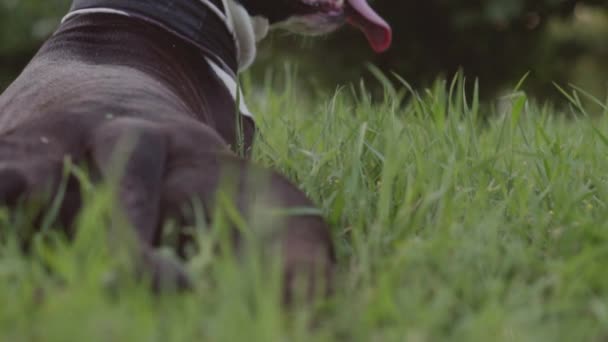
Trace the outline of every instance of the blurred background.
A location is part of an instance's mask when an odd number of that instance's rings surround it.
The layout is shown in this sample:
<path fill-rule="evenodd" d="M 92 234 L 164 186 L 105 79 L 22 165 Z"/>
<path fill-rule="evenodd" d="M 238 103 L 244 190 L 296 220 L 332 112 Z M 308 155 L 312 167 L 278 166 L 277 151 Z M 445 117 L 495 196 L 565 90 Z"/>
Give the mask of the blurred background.
<path fill-rule="evenodd" d="M 370 62 L 386 72 L 396 72 L 417 88 L 427 86 L 439 77 L 450 77 L 461 69 L 467 77 L 480 79 L 482 97 L 489 98 L 504 90 L 512 88 L 526 73 L 531 72 L 524 88 L 539 99 L 554 99 L 560 96 L 553 84 L 576 84 L 604 100 L 608 92 L 608 0 L 423 0 L 376 0 L 371 3 L 385 19 L 393 25 L 395 38 L 393 48 L 385 54 L 374 55 L 361 34 L 352 28 L 344 28 L 339 33 L 320 39 L 302 38 L 279 32 L 263 43 L 258 62 L 251 74 L 261 76 L 268 67 L 282 67 L 286 63 L 298 66 L 300 79 L 317 90 L 334 89 L 338 85 L 373 77 L 368 68 Z M 40 44 L 53 30 L 69 6 L 69 0 L 0 0 L 0 91 L 18 74 L 35 52 Z"/>

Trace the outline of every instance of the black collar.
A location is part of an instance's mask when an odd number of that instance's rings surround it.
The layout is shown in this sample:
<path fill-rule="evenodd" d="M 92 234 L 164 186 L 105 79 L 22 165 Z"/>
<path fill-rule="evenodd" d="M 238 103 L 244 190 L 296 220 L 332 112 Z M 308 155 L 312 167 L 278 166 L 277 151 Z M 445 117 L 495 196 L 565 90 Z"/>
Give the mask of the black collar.
<path fill-rule="evenodd" d="M 234 36 L 225 18 L 220 17 L 227 12 L 221 0 L 97 0 L 73 0 L 70 13 L 86 10 L 109 9 L 125 13 L 131 16 L 162 27 L 198 47 L 203 54 L 234 75 L 238 72 L 237 48 Z M 218 11 L 214 11 L 207 2 L 216 7 Z"/>

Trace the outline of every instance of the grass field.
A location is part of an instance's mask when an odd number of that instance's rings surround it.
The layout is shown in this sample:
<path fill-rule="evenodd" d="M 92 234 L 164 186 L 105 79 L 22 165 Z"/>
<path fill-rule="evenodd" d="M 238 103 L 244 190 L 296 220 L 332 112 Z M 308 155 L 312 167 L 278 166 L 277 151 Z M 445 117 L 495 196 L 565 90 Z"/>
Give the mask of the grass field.
<path fill-rule="evenodd" d="M 384 103 L 372 103 L 366 91 L 357 87 L 340 89 L 334 96 L 314 99 L 300 94 L 289 77 L 278 86 L 250 94 L 249 104 L 258 116 L 260 132 L 255 159 L 286 174 L 311 196 L 331 223 L 339 255 L 339 276 L 336 296 L 309 306 L 286 311 L 280 305 L 280 286 L 276 272 L 261 267 L 257 260 L 237 265 L 229 255 L 213 257 L 210 241 L 203 240 L 200 253 L 188 266 L 199 282 L 195 293 L 154 297 L 145 288 L 123 277 L 124 255 L 109 248 L 102 228 L 108 200 L 104 193 L 87 196 L 89 203 L 81 218 L 78 239 L 71 245 L 49 233 L 37 237 L 31 257 L 20 254 L 14 230 L 27 224 L 8 217 L 6 212 L 0 216 L 0 341 L 438 341 L 449 340 L 476 341 L 605 341 L 608 335 L 608 239 L 608 108 L 599 101 L 587 110 L 580 104 L 583 93 L 569 95 L 573 104 L 565 111 L 535 104 L 517 89 L 494 105 L 479 106 L 474 90 L 465 96 L 462 79 L 438 84 L 432 89 L 414 91 L 386 87 Z M 605 115 L 590 115 L 592 109 Z"/>

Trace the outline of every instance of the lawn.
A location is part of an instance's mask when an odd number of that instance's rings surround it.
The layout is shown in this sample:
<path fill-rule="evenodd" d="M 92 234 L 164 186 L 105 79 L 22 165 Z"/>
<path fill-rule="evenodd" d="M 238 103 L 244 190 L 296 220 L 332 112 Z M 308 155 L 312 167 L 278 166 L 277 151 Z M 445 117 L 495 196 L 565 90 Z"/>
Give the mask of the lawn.
<path fill-rule="evenodd" d="M 541 341 L 602 341 L 608 338 L 608 275 L 602 271 L 608 264 L 608 108 L 602 102 L 586 99 L 582 91 L 565 90 L 572 106 L 558 111 L 555 106 L 535 104 L 519 88 L 491 104 L 480 106 L 472 80 L 465 93 L 462 78 L 438 83 L 431 90 L 386 86 L 384 96 L 373 101 L 363 86 L 342 87 L 333 94 L 307 96 L 300 92 L 291 78 L 268 75 L 265 86 L 250 94 L 248 104 L 257 115 L 260 132 L 255 153 L 256 160 L 285 174 L 309 194 L 331 223 L 339 255 L 339 274 L 334 297 L 288 310 L 281 307 L 278 274 L 253 256 L 244 263 L 236 263 L 229 253 L 213 254 L 213 239 L 201 232 L 200 253 L 187 265 L 198 282 L 194 293 L 153 296 L 144 285 L 129 280 L 124 253 L 116 252 L 116 241 L 109 245 L 104 228 L 109 199 L 105 191 L 87 193 L 87 206 L 80 219 L 77 240 L 69 244 L 46 228 L 35 238 L 30 255 L 21 254 L 15 232 L 29 224 L 27 210 L 9 219 L 6 211 L 0 215 L 0 341 L 292 341 Z"/>

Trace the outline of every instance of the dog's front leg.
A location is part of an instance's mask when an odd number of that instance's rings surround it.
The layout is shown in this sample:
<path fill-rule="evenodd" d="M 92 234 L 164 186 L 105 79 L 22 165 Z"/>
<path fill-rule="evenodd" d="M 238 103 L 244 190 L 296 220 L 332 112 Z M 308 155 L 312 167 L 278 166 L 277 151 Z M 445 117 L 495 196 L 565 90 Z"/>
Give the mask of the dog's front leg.
<path fill-rule="evenodd" d="M 108 181 L 117 183 L 120 208 L 136 231 L 137 244 L 136 249 L 137 260 L 143 273 L 149 275 L 154 289 L 159 290 L 170 288 L 184 289 L 192 286 L 184 268 L 179 262 L 165 258 L 155 252 L 154 247 L 159 244 L 161 224 L 159 212 L 163 182 L 168 155 L 168 139 L 164 132 L 155 125 L 140 120 L 129 118 L 121 118 L 107 123 L 96 130 L 92 139 L 91 153 L 93 162 L 104 178 Z"/>

